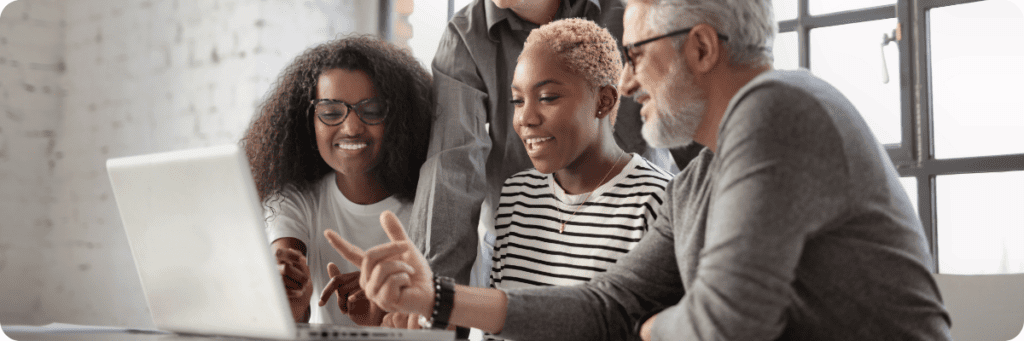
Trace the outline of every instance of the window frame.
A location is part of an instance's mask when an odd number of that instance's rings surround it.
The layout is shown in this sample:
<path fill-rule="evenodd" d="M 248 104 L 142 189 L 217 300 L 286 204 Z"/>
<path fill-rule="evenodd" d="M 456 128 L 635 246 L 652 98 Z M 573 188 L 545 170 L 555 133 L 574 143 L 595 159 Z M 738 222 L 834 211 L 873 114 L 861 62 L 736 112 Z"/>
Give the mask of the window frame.
<path fill-rule="evenodd" d="M 878 20 L 896 18 L 899 40 L 895 41 L 898 46 L 900 66 L 896 79 L 900 82 L 901 142 L 896 144 L 884 144 L 885 149 L 901 177 L 914 177 L 917 183 L 918 211 L 931 252 L 934 270 L 938 272 L 939 256 L 937 243 L 938 223 L 936 205 L 936 176 L 1013 171 L 1024 171 L 1024 154 L 1014 154 L 944 159 L 935 159 L 931 88 L 931 63 L 929 51 L 929 19 L 928 10 L 988 0 L 897 0 L 896 4 L 815 15 L 809 13 L 809 0 L 797 0 L 797 18 L 779 21 L 779 33 L 796 32 L 798 37 L 799 66 L 810 70 L 810 34 L 813 29 Z"/>
<path fill-rule="evenodd" d="M 935 139 L 931 91 L 931 63 L 929 51 L 930 32 L 929 13 L 931 9 L 972 3 L 988 0 L 899 0 L 907 10 L 903 12 L 908 14 L 898 20 L 911 23 L 903 26 L 908 28 L 912 50 L 913 67 L 910 71 L 914 80 L 913 104 L 910 115 L 913 120 L 915 141 L 914 158 L 907 162 L 897 163 L 897 168 L 901 176 L 917 178 L 918 186 L 919 215 L 928 235 L 937 273 L 939 259 L 936 236 L 938 232 L 938 221 L 936 207 L 936 176 L 949 175 L 1003 172 L 1024 170 L 1024 154 L 1012 154 L 942 159 L 935 159 L 934 143 Z"/>
<path fill-rule="evenodd" d="M 810 55 L 810 30 L 857 23 L 896 18 L 898 23 L 904 21 L 896 17 L 899 4 L 887 5 L 815 15 L 809 13 L 809 0 L 796 0 L 798 9 L 796 18 L 778 22 L 779 33 L 797 32 L 798 52 L 799 67 L 811 70 Z M 909 52 L 907 44 L 902 43 L 904 39 L 897 41 L 900 58 L 899 77 L 894 77 L 900 81 L 901 143 L 885 144 L 885 148 L 891 159 L 903 161 L 911 159 L 912 133 L 910 129 L 912 122 L 906 113 L 911 109 L 909 105 L 911 93 L 908 91 L 911 80 L 904 71 L 909 69 L 909 60 L 905 57 Z"/>

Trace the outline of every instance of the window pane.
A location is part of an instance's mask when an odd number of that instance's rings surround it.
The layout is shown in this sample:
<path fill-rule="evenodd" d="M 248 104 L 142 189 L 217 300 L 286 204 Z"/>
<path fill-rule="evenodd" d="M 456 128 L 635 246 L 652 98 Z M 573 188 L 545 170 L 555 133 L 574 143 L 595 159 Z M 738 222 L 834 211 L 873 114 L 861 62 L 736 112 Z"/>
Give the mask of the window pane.
<path fill-rule="evenodd" d="M 845 0 L 841 1 L 833 0 L 809 0 L 809 12 L 813 15 L 852 10 L 862 9 L 886 5 L 892 5 L 896 4 L 896 0 Z"/>
<path fill-rule="evenodd" d="M 773 8 L 775 19 L 776 21 L 780 21 L 794 19 L 797 17 L 797 0 L 773 0 Z"/>
<path fill-rule="evenodd" d="M 937 176 L 936 181 L 938 256 L 940 272 L 952 274 L 979 274 L 1024 273 L 1024 217 L 1020 213 L 1024 199 L 1024 171 Z"/>
<path fill-rule="evenodd" d="M 427 0 L 397 0 L 395 8 L 401 13 L 403 3 L 410 3 L 413 11 L 408 14 L 407 21 L 411 28 L 411 37 L 406 42 L 416 59 L 429 71 L 435 53 L 442 34 L 446 30 L 448 5 L 447 1 Z M 396 39 L 400 36 L 396 34 Z"/>
<path fill-rule="evenodd" d="M 777 35 L 773 46 L 774 64 L 774 69 L 786 69 L 790 70 L 799 68 L 798 35 L 796 32 L 788 32 L 786 33 L 781 33 Z"/>
<path fill-rule="evenodd" d="M 899 179 L 907 194 L 913 207 L 915 212 L 919 212 L 918 205 L 918 185 L 916 177 L 902 177 Z"/>
<path fill-rule="evenodd" d="M 1020 137 L 1024 127 L 1024 98 L 1020 83 L 1024 76 L 1024 27 L 1024 1 L 992 0 L 933 9 L 929 13 L 930 19 L 931 87 L 934 123 L 934 149 L 936 158 L 952 158 L 1024 153 L 1024 137 Z"/>
<path fill-rule="evenodd" d="M 852 102 L 869 126 L 880 144 L 901 143 L 901 125 L 899 99 L 899 52 L 896 44 L 890 44 L 885 47 L 885 61 L 890 79 L 889 84 L 883 84 L 883 64 L 881 43 L 883 34 L 891 33 L 896 26 L 896 18 L 815 29 L 811 31 L 810 44 L 810 67 L 812 72 L 832 84 Z"/>

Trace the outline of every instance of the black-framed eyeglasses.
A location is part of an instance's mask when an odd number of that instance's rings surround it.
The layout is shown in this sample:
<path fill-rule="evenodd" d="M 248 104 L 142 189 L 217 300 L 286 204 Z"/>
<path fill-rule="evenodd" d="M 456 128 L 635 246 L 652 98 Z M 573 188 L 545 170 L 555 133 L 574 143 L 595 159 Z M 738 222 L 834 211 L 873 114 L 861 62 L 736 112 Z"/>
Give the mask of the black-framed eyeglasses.
<path fill-rule="evenodd" d="M 694 28 L 692 27 L 670 32 L 666 34 L 654 37 L 622 46 L 621 52 L 623 56 L 623 60 L 627 67 L 635 68 L 635 63 L 632 58 L 630 52 L 633 49 L 645 44 L 665 38 L 678 35 L 687 34 Z M 718 33 L 719 40 L 728 41 L 728 36 Z"/>
<path fill-rule="evenodd" d="M 354 111 L 360 120 L 367 125 L 374 125 L 381 124 L 387 115 L 387 109 L 384 103 L 376 98 L 369 98 L 352 105 L 344 102 L 332 99 L 318 99 L 311 100 L 310 112 L 317 116 L 322 123 L 329 126 L 335 126 L 343 123 L 349 114 Z"/>

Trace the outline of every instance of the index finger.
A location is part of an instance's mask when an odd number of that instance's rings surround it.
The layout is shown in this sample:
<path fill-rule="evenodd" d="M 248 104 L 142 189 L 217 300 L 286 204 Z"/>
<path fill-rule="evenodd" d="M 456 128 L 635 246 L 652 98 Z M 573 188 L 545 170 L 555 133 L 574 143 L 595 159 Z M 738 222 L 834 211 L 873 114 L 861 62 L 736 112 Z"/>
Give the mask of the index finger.
<path fill-rule="evenodd" d="M 380 214 L 380 222 L 383 229 L 390 239 L 392 241 L 405 241 L 409 239 L 405 232 L 403 227 L 396 215 L 389 210 L 386 210 Z"/>
<path fill-rule="evenodd" d="M 324 235 L 335 250 L 344 258 L 357 267 L 361 266 L 364 256 L 364 251 L 358 247 L 351 244 L 345 240 L 333 230 L 325 230 Z"/>
<path fill-rule="evenodd" d="M 340 276 L 341 272 L 339 268 L 335 263 L 331 262 L 329 262 L 327 267 L 329 276 L 332 277 Z"/>

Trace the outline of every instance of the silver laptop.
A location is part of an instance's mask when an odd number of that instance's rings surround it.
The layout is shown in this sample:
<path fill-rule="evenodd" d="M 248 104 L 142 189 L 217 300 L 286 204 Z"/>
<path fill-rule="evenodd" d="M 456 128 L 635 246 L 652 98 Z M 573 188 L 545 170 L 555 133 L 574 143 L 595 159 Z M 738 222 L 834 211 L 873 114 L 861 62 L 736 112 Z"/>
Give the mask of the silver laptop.
<path fill-rule="evenodd" d="M 284 287 L 264 231 L 264 218 L 248 162 L 243 151 L 236 145 L 221 146 L 111 159 L 107 160 L 107 170 L 148 305 L 156 328 L 177 333 L 283 339 L 402 340 L 454 340 L 454 331 L 412 330 L 296 324 L 292 318 Z"/>

